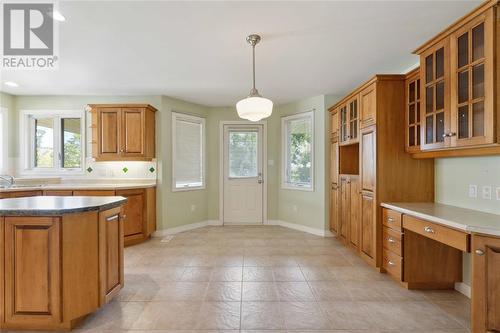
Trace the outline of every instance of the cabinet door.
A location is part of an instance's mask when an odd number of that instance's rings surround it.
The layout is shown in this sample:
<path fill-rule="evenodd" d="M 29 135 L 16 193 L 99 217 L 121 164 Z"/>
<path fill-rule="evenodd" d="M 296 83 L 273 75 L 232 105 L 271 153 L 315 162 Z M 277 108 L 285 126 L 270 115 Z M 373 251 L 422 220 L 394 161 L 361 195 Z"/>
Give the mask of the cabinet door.
<path fill-rule="evenodd" d="M 11 192 L 6 192 L 0 193 L 0 199 L 5 198 L 16 198 L 27 197 L 40 196 L 42 195 L 42 191 L 15 191 Z"/>
<path fill-rule="evenodd" d="M 348 140 L 350 143 L 359 141 L 358 140 L 359 134 L 359 114 L 358 101 L 358 97 L 354 98 L 348 102 L 348 111 L 349 131 Z"/>
<path fill-rule="evenodd" d="M 472 250 L 473 254 L 472 261 L 472 301 L 471 305 L 472 311 L 472 332 L 500 331 L 500 238 L 489 237 L 474 235 L 472 237 Z"/>
<path fill-rule="evenodd" d="M 359 247 L 360 225 L 360 206 L 361 202 L 360 191 L 360 182 L 358 177 L 351 177 L 349 188 L 349 201 L 350 199 L 349 208 L 349 238 L 351 246 L 357 248 Z"/>
<path fill-rule="evenodd" d="M 363 128 L 375 124 L 376 120 L 376 83 L 373 84 L 366 88 L 360 93 L 359 98 L 360 102 L 361 124 L 361 128 Z"/>
<path fill-rule="evenodd" d="M 421 115 L 421 136 L 422 140 L 421 145 L 421 150 L 436 149 L 450 146 L 450 73 L 449 38 L 447 38 L 421 55 L 421 87 L 422 105 L 424 109 Z"/>
<path fill-rule="evenodd" d="M 77 190 L 73 191 L 73 196 L 115 196 L 115 191 L 113 190 Z"/>
<path fill-rule="evenodd" d="M 5 222 L 4 249 L 5 257 L 5 322 L 11 324 L 29 323 L 33 325 L 49 325 L 61 322 L 61 293 L 60 250 L 60 222 L 58 218 L 42 217 L 6 217 Z"/>
<path fill-rule="evenodd" d="M 338 109 L 337 109 L 330 113 L 330 125 L 331 139 L 337 141 L 338 139 L 339 133 L 339 114 Z"/>
<path fill-rule="evenodd" d="M 405 83 L 405 98 L 406 102 L 405 123 L 405 147 L 407 152 L 418 152 L 420 149 L 420 134 L 421 130 L 420 121 L 421 110 L 420 97 L 420 75 L 418 70 L 414 75 L 408 78 Z"/>
<path fill-rule="evenodd" d="M 451 37 L 451 66 L 452 70 L 451 109 L 451 146 L 467 146 L 494 143 L 494 106 L 493 102 L 494 92 L 493 76 L 494 46 L 493 30 L 494 28 L 493 9 L 490 9 L 456 32 Z"/>
<path fill-rule="evenodd" d="M 335 233 L 338 233 L 339 221 L 339 195 L 338 186 L 339 185 L 331 183 L 330 198 L 330 205 L 329 209 L 330 213 L 330 230 Z"/>
<path fill-rule="evenodd" d="M 123 108 L 122 110 L 121 135 L 122 141 L 121 153 L 122 157 L 139 157 L 144 156 L 144 134 L 143 132 L 145 128 L 145 110 L 140 108 Z"/>
<path fill-rule="evenodd" d="M 376 132 L 375 125 L 362 129 L 361 138 L 361 183 L 362 181 L 361 187 L 363 190 L 367 190 L 374 191 L 376 183 Z"/>
<path fill-rule="evenodd" d="M 128 190 L 116 191 L 116 195 L 127 197 L 128 201 L 123 205 L 123 214 L 122 218 L 124 222 L 124 235 L 127 236 L 143 233 L 144 220 L 145 204 L 145 195 L 144 190 Z"/>
<path fill-rule="evenodd" d="M 98 145 L 98 157 L 111 158 L 117 158 L 120 153 L 120 133 L 121 111 L 119 108 L 102 108 L 97 110 L 97 115 L 98 119 L 97 123 L 98 137 L 97 135 Z"/>
<path fill-rule="evenodd" d="M 116 208 L 105 211 L 99 213 L 99 254 L 100 276 L 100 305 L 104 304 L 110 301 L 118 292 L 123 286 L 124 277 L 123 264 L 123 249 L 124 245 L 123 222 L 121 218 L 121 212 L 120 208 Z"/>
<path fill-rule="evenodd" d="M 339 141 L 343 143 L 348 141 L 349 137 L 349 132 L 348 134 L 349 129 L 348 112 L 348 105 L 344 105 L 339 108 L 340 126 L 340 139 Z"/>
<path fill-rule="evenodd" d="M 330 182 L 337 185 L 338 184 L 339 164 L 339 147 L 338 142 L 331 142 L 330 147 Z"/>
<path fill-rule="evenodd" d="M 339 235 L 342 240 L 346 241 L 348 236 L 349 218 L 349 197 L 350 193 L 349 188 L 349 177 L 341 177 L 340 182 L 340 215 L 338 231 Z"/>
<path fill-rule="evenodd" d="M 376 208 L 373 193 L 363 191 L 361 197 L 361 232 L 360 243 L 361 241 L 360 249 L 362 253 L 370 258 L 375 259 L 376 231 Z"/>

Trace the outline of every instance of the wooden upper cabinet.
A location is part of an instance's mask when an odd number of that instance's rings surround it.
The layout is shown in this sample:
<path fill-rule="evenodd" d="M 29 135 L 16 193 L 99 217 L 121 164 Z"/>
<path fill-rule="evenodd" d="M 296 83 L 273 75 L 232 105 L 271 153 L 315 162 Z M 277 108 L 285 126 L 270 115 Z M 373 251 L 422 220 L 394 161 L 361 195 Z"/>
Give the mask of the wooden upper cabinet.
<path fill-rule="evenodd" d="M 420 150 L 421 126 L 420 127 L 421 115 L 421 107 L 420 98 L 421 94 L 420 85 L 420 71 L 418 68 L 407 74 L 405 85 L 405 128 L 405 146 L 407 152 L 415 152 Z"/>
<path fill-rule="evenodd" d="M 493 99 L 494 95 L 493 66 L 494 57 L 493 42 L 494 19 L 493 10 L 489 10 L 454 32 L 451 36 L 451 80 L 453 87 L 451 97 L 451 146 L 466 146 L 486 144 L 494 143 L 494 110 Z"/>
<path fill-rule="evenodd" d="M 422 104 L 424 109 L 421 113 L 421 127 L 422 139 L 421 146 L 422 150 L 444 148 L 449 146 L 450 124 L 450 80 L 449 47 L 449 39 L 447 38 L 427 50 L 420 56 L 421 60 L 421 88 Z"/>
<path fill-rule="evenodd" d="M 339 107 L 339 122 L 340 132 L 339 141 L 342 145 L 346 145 L 358 142 L 359 140 L 359 121 L 360 117 L 358 96 L 356 95 L 346 102 L 346 103 Z"/>
<path fill-rule="evenodd" d="M 333 109 L 335 110 L 330 111 L 330 132 L 331 136 L 330 137 L 332 142 L 337 142 L 339 138 L 339 114 L 338 109 Z"/>
<path fill-rule="evenodd" d="M 376 83 L 373 83 L 360 92 L 359 96 L 360 104 L 360 115 L 361 119 L 360 126 L 362 128 L 372 125 L 376 123 Z"/>
<path fill-rule="evenodd" d="M 129 160 L 152 160 L 155 156 L 155 115 L 156 109 L 149 105 L 132 104 L 128 105 L 89 105 L 92 109 L 92 125 L 93 133 L 92 137 L 93 157 L 98 161 Z"/>

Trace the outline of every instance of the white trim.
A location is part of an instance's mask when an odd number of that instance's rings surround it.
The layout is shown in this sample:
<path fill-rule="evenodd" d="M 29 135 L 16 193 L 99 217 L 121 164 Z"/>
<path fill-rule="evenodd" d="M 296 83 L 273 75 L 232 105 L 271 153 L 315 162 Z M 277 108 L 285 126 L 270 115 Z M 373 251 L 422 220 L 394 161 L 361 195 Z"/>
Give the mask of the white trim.
<path fill-rule="evenodd" d="M 246 121 L 220 121 L 219 124 L 219 220 L 221 224 L 224 224 L 224 174 L 224 125 L 263 125 L 262 142 L 263 142 L 262 149 L 262 169 L 264 186 L 263 189 L 263 224 L 267 224 L 267 216 L 268 180 L 267 176 L 268 172 L 267 168 L 268 156 L 267 127 L 267 121 L 254 122 Z"/>
<path fill-rule="evenodd" d="M 330 231 L 322 229 L 305 226 L 280 220 L 268 220 L 266 224 L 269 225 L 276 225 L 300 231 L 319 236 L 324 237 L 332 237 L 333 235 Z"/>
<path fill-rule="evenodd" d="M 468 285 L 462 282 L 456 282 L 455 285 L 455 290 L 459 292 L 469 298 L 471 298 L 471 287 Z"/>
<path fill-rule="evenodd" d="M 62 110 L 56 109 L 52 110 L 40 109 L 27 109 L 19 111 L 19 136 L 20 158 L 18 163 L 18 167 L 20 175 L 49 175 L 59 176 L 68 175 L 81 175 L 85 174 L 86 158 L 86 137 L 87 131 L 86 118 L 86 114 L 85 110 L 74 109 L 72 110 L 68 109 Z M 32 141 L 32 131 L 31 116 L 42 117 L 51 117 L 59 119 L 64 118 L 69 118 L 73 117 L 81 119 L 81 145 L 82 149 L 81 156 L 81 167 L 72 169 L 59 166 L 55 166 L 52 168 L 35 168 L 32 159 L 33 152 Z M 60 129 L 60 124 L 54 123 L 54 150 L 61 153 L 60 144 L 60 133 L 56 132 Z M 54 163 L 57 159 L 54 155 Z"/>
<path fill-rule="evenodd" d="M 314 109 L 309 111 L 298 113 L 292 115 L 281 117 L 281 170 L 280 172 L 281 176 L 281 189 L 289 190 L 293 190 L 313 192 L 315 189 L 315 158 L 315 120 Z M 288 141 L 286 130 L 286 122 L 290 120 L 304 118 L 309 116 L 311 120 L 311 129 L 312 133 L 311 140 L 311 181 L 310 186 L 302 186 L 295 184 L 287 183 L 285 180 L 287 179 L 286 174 L 287 158 L 288 160 L 287 151 Z"/>
<path fill-rule="evenodd" d="M 8 147 L 9 136 L 8 115 L 8 109 L 4 107 L 0 107 L 0 115 L 2 119 L 2 126 L 0 129 L 2 132 L 2 137 L 0 151 L 0 158 L 1 162 L 0 167 L 0 173 L 8 173 L 9 168 Z"/>
<path fill-rule="evenodd" d="M 222 225 L 219 220 L 206 220 L 204 221 L 198 222 L 185 225 L 156 231 L 152 234 L 152 237 L 162 237 L 179 233 L 196 229 L 208 226 L 222 226 Z"/>
<path fill-rule="evenodd" d="M 206 119 L 203 117 L 184 113 L 176 112 L 172 112 L 171 124 L 172 134 L 171 140 L 172 146 L 172 163 L 171 186 L 172 192 L 192 191 L 197 190 L 202 190 L 206 189 Z M 176 186 L 176 167 L 175 163 L 176 159 L 176 120 L 179 119 L 184 120 L 189 122 L 201 124 L 202 128 L 202 156 L 201 160 L 202 166 L 202 186 L 197 186 L 178 188 Z"/>

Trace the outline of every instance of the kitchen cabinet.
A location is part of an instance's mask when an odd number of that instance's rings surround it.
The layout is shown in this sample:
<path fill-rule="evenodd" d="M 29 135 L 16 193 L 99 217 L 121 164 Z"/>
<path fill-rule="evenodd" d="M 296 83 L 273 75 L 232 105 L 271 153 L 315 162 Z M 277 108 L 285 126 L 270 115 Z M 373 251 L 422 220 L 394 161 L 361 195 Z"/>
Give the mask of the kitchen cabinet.
<path fill-rule="evenodd" d="M 92 118 L 92 154 L 96 161 L 145 161 L 152 160 L 155 156 L 155 115 L 156 109 L 150 105 L 136 104 L 94 104 L 89 106 L 91 110 Z"/>
<path fill-rule="evenodd" d="M 7 198 L 14 198 L 27 197 L 40 196 L 42 195 L 42 191 L 13 191 L 11 192 L 0 192 L 0 199 Z"/>
<path fill-rule="evenodd" d="M 500 331 L 500 238 L 491 236 L 473 235 L 472 240 L 472 319 L 471 323 L 473 332 L 478 333 Z"/>
<path fill-rule="evenodd" d="M 339 158 L 339 149 L 337 139 L 338 138 L 332 137 L 330 147 L 330 186 L 330 200 L 329 213 L 330 223 L 329 223 L 331 231 L 336 234 L 338 233 L 339 217 L 339 187 L 338 182 Z"/>
<path fill-rule="evenodd" d="M 127 237 L 136 235 L 142 236 L 144 224 L 145 202 L 145 191 L 142 189 L 136 189 L 132 190 L 117 190 L 116 195 L 122 196 L 128 198 L 127 202 L 124 206 L 124 212 L 123 216 L 124 224 L 124 235 Z"/>
<path fill-rule="evenodd" d="M 338 236 L 367 262 L 373 266 L 382 267 L 383 261 L 383 243 L 382 238 L 383 228 L 380 202 L 403 201 L 411 202 L 420 201 L 433 201 L 434 185 L 434 160 L 416 160 L 406 153 L 405 134 L 406 128 L 405 107 L 406 103 L 405 94 L 407 79 L 406 75 L 377 75 L 349 94 L 328 110 L 332 113 L 341 113 L 338 119 L 340 132 L 338 145 L 332 140 L 330 150 L 337 151 L 338 166 L 331 167 L 330 180 L 332 187 L 331 195 L 335 196 L 335 180 L 339 179 L 339 191 Z M 357 127 L 355 139 L 349 138 L 351 123 L 351 110 Z M 418 89 L 415 84 L 412 89 Z"/>
<path fill-rule="evenodd" d="M 415 147 L 407 150 L 417 158 L 424 158 L 487 155 L 500 153 L 500 143 L 499 108 L 500 85 L 494 83 L 500 67 L 500 59 L 494 54 L 500 44 L 500 34 L 497 33 L 499 18 L 498 1 L 487 1 L 413 52 L 420 56 L 420 73 L 421 114 L 420 149 Z M 413 126 L 408 126 L 408 130 L 412 130 Z"/>
<path fill-rule="evenodd" d="M 421 115 L 421 111 L 420 70 L 421 69 L 417 68 L 406 75 L 405 86 L 405 141 L 406 151 L 410 153 L 420 151 L 421 135 L 421 127 L 420 123 Z"/>

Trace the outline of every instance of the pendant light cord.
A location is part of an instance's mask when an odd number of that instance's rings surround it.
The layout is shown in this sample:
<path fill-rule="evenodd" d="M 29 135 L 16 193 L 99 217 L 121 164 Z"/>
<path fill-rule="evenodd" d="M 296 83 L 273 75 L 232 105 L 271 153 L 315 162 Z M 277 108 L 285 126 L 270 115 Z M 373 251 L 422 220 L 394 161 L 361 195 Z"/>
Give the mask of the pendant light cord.
<path fill-rule="evenodd" d="M 253 89 L 254 91 L 256 86 L 255 83 L 255 45 L 252 45 L 253 61 Z"/>

